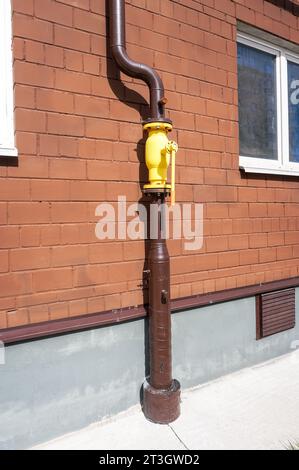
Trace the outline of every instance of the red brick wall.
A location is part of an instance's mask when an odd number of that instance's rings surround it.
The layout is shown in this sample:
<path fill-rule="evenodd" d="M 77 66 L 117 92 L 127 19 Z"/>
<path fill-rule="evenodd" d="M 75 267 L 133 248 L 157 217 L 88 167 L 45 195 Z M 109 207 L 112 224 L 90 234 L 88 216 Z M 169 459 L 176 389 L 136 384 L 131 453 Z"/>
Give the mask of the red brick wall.
<path fill-rule="evenodd" d="M 122 75 L 124 87 L 118 80 L 113 64 L 106 57 L 105 2 L 101 0 L 13 0 L 14 55 L 16 136 L 19 153 L 18 161 L 1 159 L 0 174 L 0 328 L 136 305 L 144 301 L 140 286 L 144 261 L 144 242 L 98 241 L 95 236 L 95 208 L 101 201 L 116 201 L 118 194 L 126 195 L 129 201 L 137 201 L 141 196 L 139 175 L 146 175 L 144 164 L 140 165 L 136 147 L 142 136 L 139 113 L 145 111 L 143 100 L 135 92 L 147 99 L 148 93 L 145 85 Z M 299 253 L 299 181 L 282 177 L 260 176 L 241 177 L 238 167 L 238 131 L 236 37 L 236 20 L 239 19 L 299 44 L 298 17 L 264 0 L 127 0 L 127 34 L 129 54 L 134 58 L 155 66 L 163 78 L 167 90 L 168 112 L 176 127 L 172 137 L 179 142 L 177 201 L 204 202 L 204 248 L 199 252 L 184 253 L 181 241 L 169 241 L 172 272 L 172 296 L 177 297 L 269 281 L 298 275 Z"/>

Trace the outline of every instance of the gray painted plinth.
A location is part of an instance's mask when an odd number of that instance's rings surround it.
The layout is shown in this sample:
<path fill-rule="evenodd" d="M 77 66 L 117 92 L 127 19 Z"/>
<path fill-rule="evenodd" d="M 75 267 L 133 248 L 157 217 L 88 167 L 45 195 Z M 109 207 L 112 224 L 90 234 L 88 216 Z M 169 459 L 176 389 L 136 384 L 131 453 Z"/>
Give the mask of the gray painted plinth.
<path fill-rule="evenodd" d="M 139 402 L 140 390 L 145 374 L 144 320 L 133 322 L 9 346 L 6 350 L 6 365 L 0 365 L 0 449 L 15 449 L 26 448 L 83 427 L 124 410 Z M 174 377 L 180 381 L 183 388 L 195 386 L 225 374 L 288 352 L 294 340 L 299 340 L 299 291 L 297 288 L 297 317 L 296 328 L 259 341 L 255 341 L 255 298 L 250 298 L 187 311 L 173 315 L 173 349 Z"/>

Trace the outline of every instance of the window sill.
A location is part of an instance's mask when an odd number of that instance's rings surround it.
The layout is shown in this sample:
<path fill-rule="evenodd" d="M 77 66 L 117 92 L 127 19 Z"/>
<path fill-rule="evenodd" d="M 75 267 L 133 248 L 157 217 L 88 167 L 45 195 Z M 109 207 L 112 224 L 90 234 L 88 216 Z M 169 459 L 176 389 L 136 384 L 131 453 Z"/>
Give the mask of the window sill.
<path fill-rule="evenodd" d="M 264 174 L 276 175 L 289 176 L 299 176 L 299 168 L 297 169 L 277 168 L 267 168 L 261 167 L 247 166 L 240 164 L 240 169 L 247 173 Z"/>
<path fill-rule="evenodd" d="M 1 156 L 8 157 L 17 157 L 18 155 L 18 150 L 15 148 L 6 148 L 0 147 L 0 158 Z"/>

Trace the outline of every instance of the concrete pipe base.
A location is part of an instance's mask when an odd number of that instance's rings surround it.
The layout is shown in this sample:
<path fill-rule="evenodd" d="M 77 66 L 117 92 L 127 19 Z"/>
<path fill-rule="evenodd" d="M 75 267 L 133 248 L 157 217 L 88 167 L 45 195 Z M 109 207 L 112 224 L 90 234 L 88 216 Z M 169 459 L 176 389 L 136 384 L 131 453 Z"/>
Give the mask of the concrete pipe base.
<path fill-rule="evenodd" d="M 143 411 L 146 418 L 151 421 L 158 424 L 168 424 L 176 420 L 180 415 L 180 395 L 181 389 L 180 384 L 177 380 L 173 380 L 171 387 L 166 390 L 162 390 L 156 389 L 150 385 L 148 381 L 146 380 L 143 385 Z"/>

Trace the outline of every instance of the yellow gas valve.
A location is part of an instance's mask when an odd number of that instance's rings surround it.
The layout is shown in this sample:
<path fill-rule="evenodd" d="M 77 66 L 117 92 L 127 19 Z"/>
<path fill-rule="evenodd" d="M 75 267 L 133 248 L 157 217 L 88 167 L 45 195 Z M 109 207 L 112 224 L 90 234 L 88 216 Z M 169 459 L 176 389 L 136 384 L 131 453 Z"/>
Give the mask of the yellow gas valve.
<path fill-rule="evenodd" d="M 168 132 L 172 130 L 172 124 L 165 122 L 152 122 L 154 123 L 149 123 L 144 126 L 144 130 L 148 131 L 148 137 L 146 143 L 146 164 L 149 171 L 149 184 L 144 185 L 144 189 L 148 192 L 151 190 L 167 190 L 171 193 L 172 206 L 175 202 L 175 156 L 179 146 L 173 141 L 169 141 L 168 136 Z M 172 160 L 172 173 L 171 184 L 167 184 L 167 171 L 170 164 Z"/>

